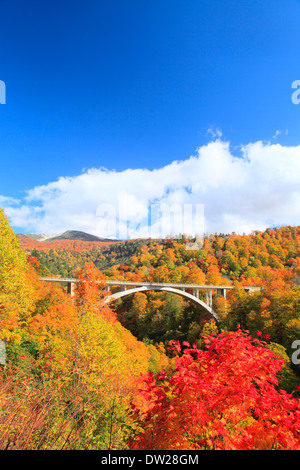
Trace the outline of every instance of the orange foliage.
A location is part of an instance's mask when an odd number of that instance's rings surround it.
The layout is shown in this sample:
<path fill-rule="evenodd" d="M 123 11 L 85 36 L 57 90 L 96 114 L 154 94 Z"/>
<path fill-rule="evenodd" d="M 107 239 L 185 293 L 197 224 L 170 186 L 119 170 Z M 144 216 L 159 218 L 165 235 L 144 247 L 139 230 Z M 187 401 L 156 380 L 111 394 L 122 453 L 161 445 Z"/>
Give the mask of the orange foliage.
<path fill-rule="evenodd" d="M 75 287 L 75 304 L 78 309 L 84 312 L 88 311 L 100 314 L 107 319 L 114 320 L 116 318 L 114 313 L 104 301 L 109 294 L 103 290 L 106 285 L 106 277 L 91 263 L 86 263 L 84 268 L 79 271 L 77 277 L 77 281 Z"/>

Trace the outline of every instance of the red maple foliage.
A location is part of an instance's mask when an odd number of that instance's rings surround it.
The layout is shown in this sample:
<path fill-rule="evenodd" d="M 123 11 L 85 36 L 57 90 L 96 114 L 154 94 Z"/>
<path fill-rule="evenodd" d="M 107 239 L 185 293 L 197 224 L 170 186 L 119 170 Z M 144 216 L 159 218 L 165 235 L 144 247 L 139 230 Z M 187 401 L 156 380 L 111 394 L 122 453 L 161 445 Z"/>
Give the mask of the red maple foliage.
<path fill-rule="evenodd" d="M 271 350 L 265 347 L 266 343 L 250 337 L 249 332 L 238 329 L 236 332 L 224 332 L 218 335 L 205 336 L 206 350 L 200 350 L 195 346 L 191 347 L 185 342 L 186 349 L 178 355 L 175 371 L 169 378 L 164 371 L 155 375 L 149 374 L 145 377 L 144 386 L 132 404 L 133 413 L 137 421 L 137 433 L 130 443 L 131 449 L 174 450 L 191 450 L 210 449 L 233 450 L 293 450 L 300 449 L 300 401 L 292 395 L 278 389 L 277 373 L 281 369 L 282 363 Z"/>

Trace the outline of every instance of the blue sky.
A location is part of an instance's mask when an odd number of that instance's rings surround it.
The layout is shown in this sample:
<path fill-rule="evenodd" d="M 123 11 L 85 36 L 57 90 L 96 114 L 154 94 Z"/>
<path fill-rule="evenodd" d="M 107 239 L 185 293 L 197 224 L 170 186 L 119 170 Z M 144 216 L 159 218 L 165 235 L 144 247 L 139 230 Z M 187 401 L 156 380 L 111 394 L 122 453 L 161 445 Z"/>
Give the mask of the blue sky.
<path fill-rule="evenodd" d="M 208 230 L 215 231 L 259 229 L 274 224 L 300 224 L 296 207 L 289 212 L 287 208 L 299 201 L 294 189 L 286 200 L 287 187 L 292 187 L 295 176 L 299 179 L 300 107 L 292 103 L 292 82 L 300 78 L 300 0 L 154 0 L 150 1 L 54 0 L 0 0 L 0 79 L 6 84 L 6 105 L 0 105 L 0 206 L 4 207 L 16 231 L 26 232 L 37 231 L 56 233 L 65 229 L 82 229 L 101 235 L 102 225 L 96 229 L 94 217 L 98 206 L 118 196 L 145 202 L 164 199 L 169 204 L 168 194 L 172 193 L 174 202 L 204 204 L 210 214 L 219 204 L 219 198 L 229 174 L 236 173 L 236 157 L 247 160 L 253 154 L 252 168 L 242 170 L 241 180 L 248 182 L 239 193 L 227 191 L 226 208 L 238 197 L 245 201 L 243 212 L 223 210 L 210 215 Z M 261 198 L 271 197 L 263 207 L 246 191 L 260 167 L 267 171 L 266 161 L 271 165 L 272 185 L 266 193 L 259 193 Z M 211 171 L 227 159 L 234 167 L 233 173 L 228 162 L 218 187 L 213 183 L 207 188 L 201 174 L 201 162 L 209 158 Z M 198 160 L 199 179 L 178 165 L 176 171 L 183 174 L 181 183 L 165 169 L 174 169 L 176 160 L 188 167 L 192 157 Z M 284 184 L 279 180 L 284 160 L 291 173 Z M 143 186 L 136 190 L 137 178 L 148 183 L 154 190 L 143 193 Z M 281 200 L 282 208 L 279 214 L 276 188 L 282 188 Z M 280 158 L 268 159 L 269 151 L 280 152 Z M 182 197 L 182 190 L 190 187 L 187 198 Z M 202 156 L 206 148 L 210 149 L 209 157 Z M 269 180 L 261 181 L 261 188 L 268 184 Z M 245 203 L 253 201 L 251 211 Z M 161 189 L 155 194 L 156 182 Z M 247 209 L 252 216 L 244 216 Z M 233 181 L 231 188 L 238 187 Z"/>

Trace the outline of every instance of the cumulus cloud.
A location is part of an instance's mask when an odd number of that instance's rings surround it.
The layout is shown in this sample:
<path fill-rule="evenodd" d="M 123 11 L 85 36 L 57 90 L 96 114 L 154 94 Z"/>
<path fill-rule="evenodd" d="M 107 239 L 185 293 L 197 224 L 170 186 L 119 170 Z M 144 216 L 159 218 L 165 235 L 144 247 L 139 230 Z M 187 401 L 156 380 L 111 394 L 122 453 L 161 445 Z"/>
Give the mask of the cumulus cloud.
<path fill-rule="evenodd" d="M 250 143 L 241 148 L 241 155 L 235 156 L 228 143 L 218 139 L 196 149 L 195 155 L 180 161 L 174 161 L 168 165 L 153 170 L 141 169 L 130 169 L 119 172 L 103 168 L 92 168 L 75 177 L 62 177 L 45 185 L 37 186 L 28 191 L 26 198 L 21 201 L 0 196 L 0 205 L 4 207 L 12 226 L 22 227 L 27 231 L 50 234 L 60 233 L 68 229 L 82 230 L 102 237 L 123 238 L 174 235 L 180 233 L 194 234 L 203 231 L 207 233 L 249 233 L 253 230 L 263 230 L 269 226 L 292 225 L 299 225 L 300 209 L 300 146 L 291 147 L 261 142 Z"/>

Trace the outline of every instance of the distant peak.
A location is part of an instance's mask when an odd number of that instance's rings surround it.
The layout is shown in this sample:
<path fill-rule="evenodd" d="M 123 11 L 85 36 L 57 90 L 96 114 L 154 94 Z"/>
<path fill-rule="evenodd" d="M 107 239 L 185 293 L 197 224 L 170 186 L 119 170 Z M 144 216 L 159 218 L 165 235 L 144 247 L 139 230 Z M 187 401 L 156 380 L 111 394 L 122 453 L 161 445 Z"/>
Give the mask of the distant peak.
<path fill-rule="evenodd" d="M 68 230 L 63 233 L 62 234 L 53 236 L 54 237 L 47 238 L 47 241 L 62 240 L 72 240 L 91 241 L 97 241 L 104 242 L 113 241 L 117 241 L 117 240 L 106 238 L 99 237 L 82 231 L 72 230 Z"/>

